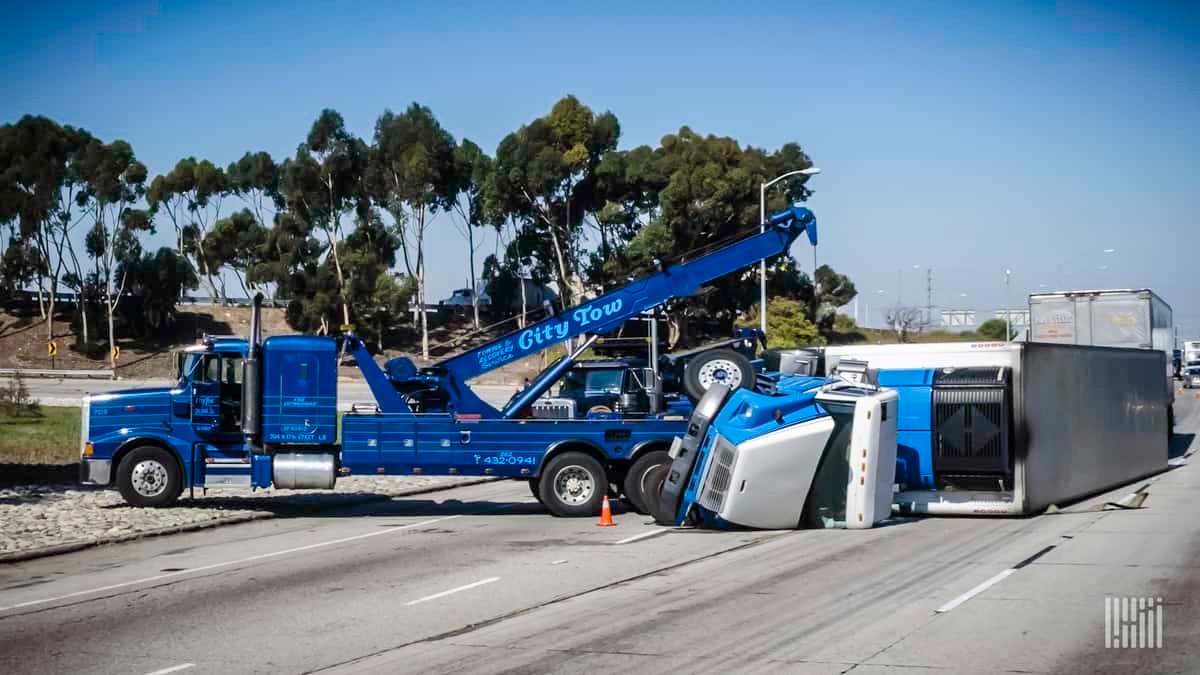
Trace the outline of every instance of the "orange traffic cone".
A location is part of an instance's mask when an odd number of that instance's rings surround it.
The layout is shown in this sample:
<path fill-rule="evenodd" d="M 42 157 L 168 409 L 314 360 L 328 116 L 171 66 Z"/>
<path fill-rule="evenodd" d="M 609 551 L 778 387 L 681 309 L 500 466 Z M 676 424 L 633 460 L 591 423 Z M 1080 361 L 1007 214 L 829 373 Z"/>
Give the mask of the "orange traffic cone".
<path fill-rule="evenodd" d="M 613 520 L 609 500 L 606 494 L 603 500 L 602 505 L 600 519 L 596 526 L 604 527 L 615 526 L 616 524 Z"/>

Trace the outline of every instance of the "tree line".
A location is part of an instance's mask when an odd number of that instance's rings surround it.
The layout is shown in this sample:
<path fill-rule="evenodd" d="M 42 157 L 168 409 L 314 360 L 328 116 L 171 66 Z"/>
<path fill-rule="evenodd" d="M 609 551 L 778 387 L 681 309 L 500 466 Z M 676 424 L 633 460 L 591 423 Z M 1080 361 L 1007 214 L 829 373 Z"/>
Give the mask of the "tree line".
<path fill-rule="evenodd" d="M 227 278 L 246 296 L 261 291 L 286 305 L 287 322 L 298 331 L 327 334 L 351 323 L 382 347 L 384 333 L 403 319 L 410 301 L 426 305 L 427 238 L 431 227 L 457 227 L 467 252 L 432 251 L 441 260 L 460 260 L 478 298 L 474 280 L 481 276 L 495 305 L 521 308 L 512 319 L 524 325 L 527 281 L 554 287 L 564 308 L 678 259 L 748 234 L 758 228 L 758 184 L 785 172 L 812 166 L 799 144 L 788 143 L 773 151 L 743 146 L 732 138 L 697 134 L 686 126 L 652 146 L 619 149 L 620 123 L 612 112 L 597 113 L 570 95 L 546 113 L 505 136 L 491 155 L 469 139 L 456 140 L 427 107 L 414 103 L 400 113 L 383 111 L 369 140 L 353 135 L 338 112 L 323 109 L 292 155 L 278 160 L 265 151 L 248 152 L 224 168 L 206 159 L 182 158 L 166 173 L 151 177 L 127 140 L 104 141 L 84 130 L 31 114 L 0 128 L 0 290 L 36 289 L 49 340 L 56 296 L 63 288 L 79 295 L 72 317 L 79 345 L 116 344 L 117 334 L 154 334 L 172 321 L 181 294 L 204 286 L 215 299 L 228 300 Z M 832 328 L 833 309 L 855 297 L 853 282 L 824 265 L 816 270 L 814 282 L 789 255 L 772 261 L 767 272 L 770 295 L 794 301 L 803 310 L 798 317 L 815 336 Z M 727 277 L 670 308 L 671 342 L 687 339 L 689 321 L 699 320 L 726 331 L 740 316 L 757 311 L 758 277 L 750 270 Z M 769 196 L 770 211 L 807 198 L 810 193 L 802 178 L 780 184 Z M 172 245 L 145 251 L 141 239 L 161 229 L 172 234 Z M 497 248 L 479 261 L 480 228 L 492 230 Z M 419 311 L 420 352 L 429 358 L 429 318 Z M 477 303 L 471 317 L 477 329 L 481 321 Z"/>

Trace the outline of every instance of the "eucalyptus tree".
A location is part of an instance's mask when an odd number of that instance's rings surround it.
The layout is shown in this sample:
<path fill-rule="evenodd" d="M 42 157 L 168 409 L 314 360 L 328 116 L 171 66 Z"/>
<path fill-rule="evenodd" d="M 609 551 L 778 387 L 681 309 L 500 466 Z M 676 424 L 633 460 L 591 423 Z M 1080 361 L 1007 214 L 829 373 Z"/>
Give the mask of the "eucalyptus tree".
<path fill-rule="evenodd" d="M 468 263 L 470 286 L 472 294 L 473 323 L 476 330 L 480 329 L 479 294 L 476 279 L 475 255 L 477 250 L 474 228 L 487 225 L 497 225 L 497 216 L 494 212 L 494 161 L 472 141 L 465 139 L 454 150 L 455 167 L 454 171 L 455 187 L 459 197 L 452 202 L 462 221 L 461 231 L 468 244 Z"/>
<path fill-rule="evenodd" d="M 549 248 L 539 255 L 552 262 L 563 305 L 572 305 L 582 297 L 583 289 L 579 260 L 584 246 L 584 216 L 603 207 L 595 192 L 595 172 L 607 153 L 615 151 L 620 132 L 619 122 L 611 112 L 597 115 L 573 96 L 567 96 L 557 102 L 548 114 L 525 125 L 502 140 L 496 152 L 495 182 L 497 205 L 502 214 L 521 221 L 543 237 Z"/>
<path fill-rule="evenodd" d="M 332 280 L 322 279 L 319 285 L 320 294 L 307 298 L 290 291 L 293 304 L 308 302 L 313 306 L 302 312 L 310 317 L 321 316 L 317 321 L 319 332 L 331 332 L 326 310 L 341 305 L 343 324 L 351 324 L 350 307 L 345 298 L 346 276 L 339 249 L 343 230 L 343 219 L 352 212 L 365 213 L 368 203 L 364 180 L 369 152 L 366 144 L 347 130 L 342 116 L 334 110 L 324 109 L 314 122 L 306 139 L 298 148 L 294 157 L 285 161 L 280 168 L 280 190 L 284 202 L 291 215 L 306 228 L 305 236 L 318 230 L 325 238 L 324 248 L 332 265 Z M 302 311 L 296 308 L 290 316 Z"/>
<path fill-rule="evenodd" d="M 251 279 L 250 269 L 261 260 L 261 255 L 266 251 L 262 247 L 252 250 L 245 247 L 248 243 L 261 239 L 260 244 L 265 242 L 266 233 L 272 226 L 277 215 L 283 207 L 283 200 L 280 191 L 280 169 L 268 152 L 246 153 L 226 169 L 231 194 L 241 199 L 256 221 L 253 227 L 248 227 L 255 232 L 251 237 L 239 236 L 238 240 L 241 251 L 233 268 L 243 274 L 239 279 L 243 287 L 257 291 L 261 286 L 269 299 L 274 299 L 277 287 L 271 283 L 259 283 Z M 223 249 L 223 259 L 228 259 L 228 249 Z"/>
<path fill-rule="evenodd" d="M 16 123 L 0 127 L 0 221 L 10 225 L 12 245 L 5 253 L 5 269 L 9 285 L 16 287 L 32 282 L 37 283 L 39 290 L 39 307 L 46 322 L 47 340 L 53 339 L 53 324 L 59 287 L 73 251 L 71 236 L 78 219 L 76 200 L 82 188 L 74 163 L 90 137 L 84 132 L 68 126 L 64 127 L 45 117 L 26 115 Z M 41 289 L 49 290 L 42 304 Z"/>
<path fill-rule="evenodd" d="M 252 212 L 260 225 L 269 227 L 274 218 L 274 214 L 282 207 L 282 197 L 280 193 L 280 176 L 279 167 L 268 152 L 262 151 L 254 153 L 247 152 L 237 161 L 231 163 L 225 171 L 230 194 L 239 197 Z"/>
<path fill-rule="evenodd" d="M 203 240 L 202 246 L 206 254 L 206 263 L 216 270 L 227 268 L 232 272 L 239 284 L 245 297 L 249 298 L 258 285 L 247 279 L 249 269 L 259 260 L 267 239 L 267 230 L 249 209 L 242 209 L 216 222 Z M 223 279 L 221 285 L 221 297 L 226 297 Z"/>
<path fill-rule="evenodd" d="M 213 297 L 226 300 L 223 287 L 218 287 L 216 280 L 220 266 L 214 264 L 205 248 L 205 240 L 214 224 L 219 220 L 222 202 L 231 187 L 225 172 L 207 160 L 197 160 L 191 156 L 178 161 L 170 172 L 153 178 L 146 196 L 151 211 L 165 213 L 176 233 L 177 248 L 193 266 L 194 270 L 204 277 Z"/>
<path fill-rule="evenodd" d="M 184 291 L 197 288 L 199 281 L 191 267 L 178 251 L 170 247 L 161 247 L 154 253 L 148 252 L 141 256 L 124 261 L 118 275 L 125 279 L 125 286 L 140 302 L 136 315 L 129 316 L 128 305 L 121 307 L 132 329 L 144 336 L 153 336 L 160 333 L 174 321 L 178 307 L 177 301 Z"/>
<path fill-rule="evenodd" d="M 80 175 L 84 183 L 77 202 L 88 211 L 91 224 L 85 238 L 86 249 L 95 262 L 95 275 L 104 288 L 104 303 L 107 316 L 110 366 L 115 368 L 115 350 L 116 342 L 114 318 L 128 279 L 128 271 L 122 272 L 122 266 L 141 257 L 141 248 L 137 238 L 141 232 L 154 232 L 151 212 L 136 207 L 146 196 L 147 168 L 135 157 L 131 145 L 122 139 L 105 144 L 93 139 L 83 151 L 80 161 Z"/>
<path fill-rule="evenodd" d="M 425 244 L 427 229 L 438 212 L 451 209 L 457 195 L 458 181 L 456 177 L 455 142 L 453 136 L 442 127 L 429 108 L 413 103 L 401 115 L 386 110 L 376 121 L 370 173 L 373 199 L 391 215 L 399 235 L 399 242 L 405 269 L 416 285 L 416 302 L 421 309 L 419 313 L 422 358 L 429 359 L 429 340 L 428 321 L 424 308 L 426 301 L 426 267 Z"/>

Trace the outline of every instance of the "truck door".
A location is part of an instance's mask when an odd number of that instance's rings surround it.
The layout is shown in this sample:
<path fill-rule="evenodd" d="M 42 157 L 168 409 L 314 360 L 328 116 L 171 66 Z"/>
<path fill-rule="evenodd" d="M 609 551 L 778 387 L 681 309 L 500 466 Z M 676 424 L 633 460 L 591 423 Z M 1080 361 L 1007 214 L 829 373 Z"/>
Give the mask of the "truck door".
<path fill-rule="evenodd" d="M 220 380 L 219 376 L 220 360 L 219 355 L 207 354 L 195 371 L 192 383 L 192 394 L 191 417 L 194 430 L 199 434 L 209 434 L 217 431 L 220 423 Z"/>
<path fill-rule="evenodd" d="M 240 354 L 208 354 L 196 370 L 192 388 L 192 422 L 194 430 L 200 435 L 209 436 L 216 434 L 240 434 L 240 415 L 241 381 Z"/>

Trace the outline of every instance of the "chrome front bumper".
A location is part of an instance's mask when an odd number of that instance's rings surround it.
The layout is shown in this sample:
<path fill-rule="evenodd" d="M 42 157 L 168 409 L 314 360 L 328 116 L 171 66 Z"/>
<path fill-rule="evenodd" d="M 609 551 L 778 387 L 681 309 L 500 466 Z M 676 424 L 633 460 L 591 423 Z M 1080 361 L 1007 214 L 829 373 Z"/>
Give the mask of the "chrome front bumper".
<path fill-rule="evenodd" d="M 80 483 L 91 485 L 109 485 L 111 476 L 111 460 L 107 459 L 83 459 L 80 463 Z"/>

